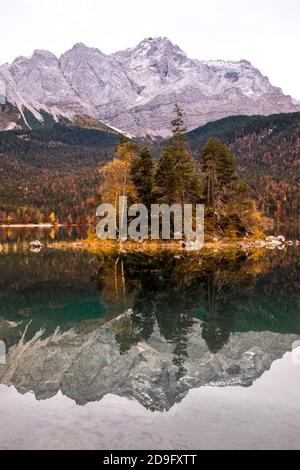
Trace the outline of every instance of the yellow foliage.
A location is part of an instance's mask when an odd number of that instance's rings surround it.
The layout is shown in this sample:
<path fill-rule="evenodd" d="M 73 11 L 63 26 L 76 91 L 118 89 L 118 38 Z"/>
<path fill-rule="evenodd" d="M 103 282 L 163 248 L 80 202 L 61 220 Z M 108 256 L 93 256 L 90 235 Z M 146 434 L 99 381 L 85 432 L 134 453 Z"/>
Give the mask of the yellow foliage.
<path fill-rule="evenodd" d="M 55 216 L 54 212 L 51 212 L 50 216 L 49 217 L 50 220 L 52 224 L 54 224 L 56 220 L 56 216 Z"/>
<path fill-rule="evenodd" d="M 131 144 L 126 142 L 127 143 L 120 144 L 116 149 L 116 157 L 102 168 L 101 168 L 100 173 L 102 178 L 102 182 L 99 188 L 99 194 L 102 202 L 114 205 L 117 209 L 118 205 L 119 196 L 128 196 L 129 202 L 134 200 L 136 196 L 134 186 L 131 179 L 131 174 L 130 176 L 132 162 L 135 157 L 135 153 Z"/>

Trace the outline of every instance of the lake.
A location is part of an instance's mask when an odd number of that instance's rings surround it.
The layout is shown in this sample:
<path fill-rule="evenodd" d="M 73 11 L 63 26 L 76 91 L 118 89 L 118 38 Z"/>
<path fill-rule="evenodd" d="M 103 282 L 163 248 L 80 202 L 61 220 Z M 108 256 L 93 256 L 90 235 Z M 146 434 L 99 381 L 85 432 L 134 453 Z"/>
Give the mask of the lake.
<path fill-rule="evenodd" d="M 287 246 L 282 250 L 231 251 L 201 255 L 179 255 L 165 251 L 156 256 L 147 254 L 141 249 L 135 253 L 92 253 L 69 249 L 59 250 L 52 245 L 54 241 L 72 241 L 83 238 L 87 235 L 83 229 L 69 227 L 57 229 L 0 229 L 0 385 L 0 449 L 296 449 L 300 447 L 300 343 L 299 246 Z M 29 251 L 29 241 L 40 239 L 44 247 L 38 252 Z"/>

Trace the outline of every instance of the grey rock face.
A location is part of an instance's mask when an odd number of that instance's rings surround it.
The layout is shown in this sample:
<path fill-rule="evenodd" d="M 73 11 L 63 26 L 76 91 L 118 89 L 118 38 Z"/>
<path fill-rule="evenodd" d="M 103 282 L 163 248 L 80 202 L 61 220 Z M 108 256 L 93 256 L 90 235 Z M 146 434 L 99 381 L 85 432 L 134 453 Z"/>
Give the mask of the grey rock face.
<path fill-rule="evenodd" d="M 0 383 L 8 385 L 14 385 L 21 394 L 32 390 L 37 399 L 45 399 L 55 395 L 59 390 L 65 395 L 71 398 L 81 405 L 98 400 L 109 393 L 137 400 L 144 406 L 153 410 L 169 409 L 186 395 L 190 389 L 206 385 L 217 386 L 229 386 L 234 385 L 249 386 L 269 368 L 274 360 L 281 358 L 285 352 L 292 349 L 292 344 L 295 339 L 294 335 L 264 332 L 235 333 L 221 351 L 216 354 L 211 353 L 202 337 L 201 322 L 196 320 L 187 340 L 187 347 L 183 370 L 178 376 L 178 367 L 174 361 L 174 345 L 163 338 L 156 327 L 147 343 L 138 343 L 125 353 L 121 354 L 115 335 L 115 324 L 108 324 L 85 333 L 70 331 L 66 333 L 55 332 L 53 336 L 43 340 L 40 332 L 31 340 L 26 342 L 24 338 L 16 345 L 9 349 L 6 365 L 0 365 Z"/>
<path fill-rule="evenodd" d="M 70 119 L 75 115 L 85 114 L 134 135 L 152 134 L 166 136 L 170 133 L 170 122 L 176 101 L 185 109 L 187 127 L 191 129 L 206 123 L 226 116 L 240 114 L 266 114 L 300 111 L 300 104 L 284 94 L 280 89 L 272 86 L 267 77 L 265 77 L 247 61 L 243 60 L 237 62 L 192 60 L 177 46 L 173 45 L 167 38 L 148 38 L 133 48 L 110 55 L 106 55 L 97 49 L 77 44 L 58 59 L 48 51 L 35 51 L 31 58 L 18 57 L 11 65 L 5 64 L 0 67 L 0 80 L 5 86 L 7 100 L 18 107 L 21 112 L 25 107 L 35 112 L 36 117 L 43 119 L 38 111 L 42 109 L 56 116 L 67 115 Z"/>

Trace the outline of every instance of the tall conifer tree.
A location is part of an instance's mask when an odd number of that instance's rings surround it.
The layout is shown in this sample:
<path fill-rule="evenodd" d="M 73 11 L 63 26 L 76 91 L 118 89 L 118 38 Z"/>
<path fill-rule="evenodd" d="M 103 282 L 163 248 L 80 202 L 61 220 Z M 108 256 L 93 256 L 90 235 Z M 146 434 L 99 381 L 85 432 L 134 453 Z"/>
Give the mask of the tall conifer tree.
<path fill-rule="evenodd" d="M 155 178 L 156 190 L 160 201 L 171 204 L 176 202 L 183 204 L 189 202 L 197 202 L 200 197 L 200 184 L 199 177 L 196 170 L 196 164 L 187 144 L 185 136 L 186 128 L 184 124 L 184 112 L 177 103 L 174 110 L 175 116 L 171 123 L 172 127 L 173 136 L 165 147 L 161 155 L 158 165 Z"/>
<path fill-rule="evenodd" d="M 223 197 L 230 186 L 236 179 L 236 171 L 234 158 L 226 146 L 220 142 L 217 138 L 210 138 L 200 153 L 201 157 L 201 169 L 203 173 L 205 182 L 204 191 L 207 206 L 214 208 L 218 198 Z"/>
<path fill-rule="evenodd" d="M 154 165 L 152 155 L 147 147 L 143 147 L 140 152 L 138 156 L 133 160 L 131 168 L 131 177 L 137 193 L 138 201 L 144 204 L 148 208 L 150 208 L 152 201 L 153 194 L 152 193 L 153 189 L 154 171 Z"/>

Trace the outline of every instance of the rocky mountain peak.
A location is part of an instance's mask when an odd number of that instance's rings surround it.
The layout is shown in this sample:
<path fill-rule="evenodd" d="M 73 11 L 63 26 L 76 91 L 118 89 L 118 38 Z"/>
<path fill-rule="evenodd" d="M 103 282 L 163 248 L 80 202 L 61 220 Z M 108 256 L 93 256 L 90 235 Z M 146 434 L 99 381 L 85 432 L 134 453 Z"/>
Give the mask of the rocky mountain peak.
<path fill-rule="evenodd" d="M 57 58 L 52 52 L 45 50 L 40 50 L 38 49 L 34 51 L 32 55 L 28 57 L 20 56 L 13 61 L 12 66 L 15 65 L 19 67 L 26 67 L 30 64 L 34 63 L 37 67 L 39 63 L 40 64 L 48 66 L 46 65 L 56 64 L 58 59 Z"/>
<path fill-rule="evenodd" d="M 46 50 L 42 50 L 36 49 L 33 54 L 32 59 L 36 59 L 42 61 L 49 61 L 47 60 L 57 61 L 57 57 L 51 52 Z"/>
<path fill-rule="evenodd" d="M 257 114 L 265 115 L 283 112 L 300 111 L 299 103 L 283 93 L 279 88 L 272 86 L 269 79 L 247 61 L 226 61 L 222 60 L 204 61 L 189 59 L 183 51 L 166 37 L 148 37 L 134 47 L 108 55 L 95 48 L 78 43 L 58 59 L 50 51 L 36 50 L 30 58 L 19 57 L 11 65 L 7 64 L 0 66 L 0 80 L 6 90 L 6 99 L 22 112 L 22 108 L 35 109 L 45 109 L 57 116 L 60 112 L 64 115 L 84 114 L 133 135 L 156 135 L 167 136 L 170 132 L 170 123 L 175 102 L 179 103 L 185 109 L 187 129 L 192 129 L 208 122 L 231 115 L 244 114 L 248 115 Z"/>
<path fill-rule="evenodd" d="M 112 55 L 115 57 L 122 63 L 128 63 L 132 62 L 134 66 L 138 67 L 139 65 L 150 66 L 154 63 L 159 61 L 168 62 L 177 62 L 178 65 L 187 60 L 186 54 L 176 45 L 174 45 L 167 37 L 158 37 L 156 38 L 146 38 L 133 48 L 118 52 Z"/>
<path fill-rule="evenodd" d="M 168 38 L 164 37 L 158 37 L 154 38 L 147 38 L 140 42 L 135 48 L 129 50 L 135 52 L 140 52 L 151 56 L 157 53 L 167 53 L 171 54 L 174 53 L 186 56 L 186 55 L 178 46 L 173 44 Z"/>
<path fill-rule="evenodd" d="M 91 49 L 83 43 L 81 42 L 77 42 L 79 43 L 75 43 L 72 48 L 72 49 L 76 50 L 80 50 Z"/>
<path fill-rule="evenodd" d="M 86 66 L 91 63 L 95 61 L 106 61 L 108 58 L 108 56 L 101 52 L 99 49 L 86 46 L 82 43 L 77 43 L 69 50 L 60 56 L 59 62 L 61 67 L 64 68 L 66 63 L 71 62 L 78 65 L 84 65 Z"/>

